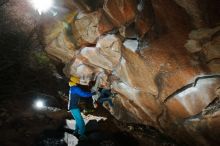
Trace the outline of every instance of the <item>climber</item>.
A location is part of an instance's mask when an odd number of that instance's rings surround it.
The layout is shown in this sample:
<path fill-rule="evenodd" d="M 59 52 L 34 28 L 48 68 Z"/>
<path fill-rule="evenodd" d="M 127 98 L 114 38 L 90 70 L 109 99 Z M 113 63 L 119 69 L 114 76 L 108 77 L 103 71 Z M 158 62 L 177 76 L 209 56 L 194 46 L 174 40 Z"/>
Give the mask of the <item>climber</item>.
<path fill-rule="evenodd" d="M 108 102 L 111 108 L 112 107 L 114 106 L 112 101 L 112 97 L 115 97 L 116 93 L 112 93 L 111 89 L 103 88 L 99 88 L 99 94 L 95 95 L 93 95 L 93 97 L 94 102 L 93 103 L 94 108 L 97 108 L 98 106 L 98 104 L 103 105 L 104 102 Z M 98 96 L 96 97 L 94 97 L 94 96 Z"/>
<path fill-rule="evenodd" d="M 93 94 L 89 92 L 87 92 L 81 89 L 78 84 L 79 84 L 80 80 L 78 77 L 72 76 L 70 79 L 69 84 L 70 88 L 69 90 L 69 94 L 68 111 L 69 109 L 76 122 L 75 127 L 74 134 L 79 134 L 80 136 L 80 140 L 84 140 L 88 138 L 85 135 L 85 124 L 79 109 L 78 105 L 80 98 L 91 98 Z"/>
<path fill-rule="evenodd" d="M 106 81 L 108 80 L 103 78 L 107 77 L 104 75 L 106 74 L 102 72 L 98 74 L 96 78 L 96 82 L 94 86 L 92 87 L 92 91 L 96 93 L 96 94 L 92 96 L 93 102 L 94 109 L 95 108 L 99 107 L 98 106 L 98 104 L 103 105 L 104 102 L 107 101 L 109 103 L 110 107 L 113 107 L 112 98 L 110 97 L 113 97 L 117 94 L 112 93 L 110 86 L 110 84 Z"/>

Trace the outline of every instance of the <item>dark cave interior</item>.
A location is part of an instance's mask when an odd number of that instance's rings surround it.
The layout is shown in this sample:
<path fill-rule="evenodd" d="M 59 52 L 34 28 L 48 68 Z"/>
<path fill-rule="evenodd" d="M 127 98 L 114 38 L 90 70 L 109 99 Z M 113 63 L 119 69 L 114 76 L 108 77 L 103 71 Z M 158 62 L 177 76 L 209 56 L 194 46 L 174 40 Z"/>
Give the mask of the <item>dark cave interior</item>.
<path fill-rule="evenodd" d="M 81 101 L 80 108 L 88 110 L 93 116 L 107 117 L 107 120 L 96 121 L 92 120 L 86 125 L 88 141 L 79 141 L 78 146 L 119 146 L 124 145 L 133 146 L 152 145 L 159 146 L 194 145 L 220 145 L 219 134 L 220 81 L 219 77 L 220 71 L 220 0 L 106 0 L 53 0 L 55 4 L 53 11 L 40 14 L 32 6 L 28 0 L 0 0 L 0 94 L 0 145 L 7 146 L 51 146 L 76 145 L 64 141 L 65 133 L 71 135 L 72 131 L 65 127 L 67 119 L 73 119 L 67 109 L 68 92 L 69 88 L 68 83 L 70 75 L 77 75 L 90 81 L 89 86 L 81 85 L 84 90 L 89 91 L 94 83 L 91 79 L 93 75 L 101 71 L 109 78 L 114 80 L 108 80 L 117 94 L 117 98 L 113 99 L 114 110 L 104 107 L 93 108 L 91 100 Z M 56 107 L 60 110 L 35 110 L 33 103 L 39 99 L 44 99 L 47 106 Z M 196 83 L 193 89 L 187 87 Z M 207 79 L 199 79 L 204 77 L 208 75 Z"/>

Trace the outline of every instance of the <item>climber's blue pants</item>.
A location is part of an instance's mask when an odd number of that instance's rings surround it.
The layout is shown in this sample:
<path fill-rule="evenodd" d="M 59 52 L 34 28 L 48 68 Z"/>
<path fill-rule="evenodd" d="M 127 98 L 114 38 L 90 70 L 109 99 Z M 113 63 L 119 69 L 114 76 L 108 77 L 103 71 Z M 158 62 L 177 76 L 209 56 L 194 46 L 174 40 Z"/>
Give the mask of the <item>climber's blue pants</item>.
<path fill-rule="evenodd" d="M 82 135 L 80 136 L 84 135 L 85 131 L 85 124 L 83 119 L 81 115 L 81 113 L 79 109 L 80 108 L 73 108 L 75 109 L 71 109 L 70 111 L 76 122 L 75 127 L 76 133 L 78 130 L 78 134 Z"/>

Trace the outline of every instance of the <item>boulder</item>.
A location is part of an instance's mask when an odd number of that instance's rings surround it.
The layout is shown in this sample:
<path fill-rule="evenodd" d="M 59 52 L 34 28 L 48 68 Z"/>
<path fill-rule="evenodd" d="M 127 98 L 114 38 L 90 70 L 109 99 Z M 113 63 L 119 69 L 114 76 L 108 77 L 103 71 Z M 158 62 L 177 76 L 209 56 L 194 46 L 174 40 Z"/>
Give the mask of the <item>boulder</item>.
<path fill-rule="evenodd" d="M 134 52 L 138 51 L 139 45 L 139 44 L 138 40 L 130 39 L 126 39 L 123 44 L 125 48 L 130 50 L 130 51 Z"/>
<path fill-rule="evenodd" d="M 183 121 L 176 124 L 175 128 L 172 128 L 172 135 L 175 135 L 179 133 L 178 131 L 181 131 L 181 135 L 183 135 L 176 140 L 180 141 L 184 141 L 186 139 L 192 142 L 188 143 L 191 144 L 197 145 L 199 142 L 201 146 L 202 145 L 210 145 L 217 146 L 219 142 L 219 139 L 215 137 L 218 136 L 220 134 L 219 131 L 220 130 L 219 127 L 220 114 L 218 106 L 219 106 L 219 101 L 216 103 L 212 104 L 206 108 L 207 111 L 197 115 L 190 118 L 187 118 Z M 184 125 L 182 126 L 177 126 L 179 125 Z"/>
<path fill-rule="evenodd" d="M 145 34 L 149 32 L 151 30 L 152 24 L 148 17 L 138 17 L 135 22 L 135 27 L 138 33 L 140 38 L 143 38 Z"/>
<path fill-rule="evenodd" d="M 73 59 L 74 55 L 74 53 L 77 48 L 74 43 L 70 36 L 69 38 L 68 31 L 69 27 L 68 27 L 70 22 L 73 21 L 73 17 L 75 16 L 75 12 L 73 11 L 69 12 L 71 13 L 65 15 L 65 19 L 61 21 L 61 20 L 55 17 L 51 18 L 42 18 L 44 23 L 42 24 L 43 42 L 46 47 L 45 48 L 46 52 L 52 57 L 64 63 L 66 63 Z"/>
<path fill-rule="evenodd" d="M 195 40 L 188 40 L 188 41 L 185 45 L 186 49 L 192 53 L 200 51 L 204 54 L 205 58 L 204 62 L 206 62 L 212 73 L 220 73 L 219 71 L 220 65 L 220 51 L 219 46 L 220 48 L 220 37 L 219 35 L 220 29 L 219 25 L 218 27 L 212 28 L 213 29 L 207 28 L 202 28 L 197 30 L 193 30 L 189 35 L 189 38 Z"/>
<path fill-rule="evenodd" d="M 79 55 L 72 61 L 66 64 L 63 70 L 64 74 L 68 77 L 71 77 L 69 76 L 74 75 L 80 77 L 80 83 L 84 85 L 88 85 L 89 82 L 94 80 L 94 79 L 99 73 L 103 73 L 103 78 L 101 79 L 106 78 L 106 79 L 108 78 L 106 74 L 105 75 L 105 70 L 94 65 L 92 65 L 83 57 Z"/>
<path fill-rule="evenodd" d="M 155 83 L 153 79 L 154 74 L 152 72 L 152 68 L 146 64 L 144 60 L 141 58 L 139 54 L 133 52 L 128 49 L 123 49 L 122 54 L 123 52 L 123 57 L 120 62 L 120 63 L 114 71 L 114 74 L 124 83 L 133 88 L 151 93 L 153 95 L 157 95 L 157 88 Z"/>
<path fill-rule="evenodd" d="M 63 22 L 55 19 L 50 20 L 48 23 L 45 22 L 42 27 L 43 27 L 44 41 L 44 42 L 46 45 L 50 43 L 55 39 L 56 39 L 59 34 L 64 30 L 64 27 Z"/>
<path fill-rule="evenodd" d="M 167 100 L 166 104 L 168 111 L 169 115 L 173 118 L 178 119 L 184 119 L 195 115 L 200 113 L 218 96 L 215 91 L 217 89 L 220 87 L 220 80 L 218 79 L 199 79 L 195 87 L 193 86 L 186 89 L 180 92 L 172 97 L 168 100 Z"/>
<path fill-rule="evenodd" d="M 80 83 L 86 85 L 88 85 L 91 80 L 92 80 L 93 76 L 93 72 L 92 68 L 86 65 L 82 64 L 83 65 L 78 66 L 75 71 L 77 71 L 72 73 L 80 77 Z"/>
<path fill-rule="evenodd" d="M 190 16 L 195 27 L 199 28 L 204 27 L 207 25 L 204 19 L 203 20 L 203 15 L 204 15 L 202 10 L 199 4 L 200 4 L 199 1 L 183 0 L 175 0 L 176 3 L 180 6 L 185 9 L 189 16 Z"/>
<path fill-rule="evenodd" d="M 116 66 L 118 64 L 121 57 L 122 42 L 121 41 L 116 35 L 106 35 L 99 38 L 99 39 L 96 45 L 97 48 L 99 48 L 100 54 L 106 57 L 106 59 L 110 60 L 112 62 L 113 66 Z"/>
<path fill-rule="evenodd" d="M 219 60 L 217 61 L 213 61 L 209 63 L 208 64 L 209 69 L 210 67 L 211 72 L 215 74 L 219 74 L 220 72 L 220 61 Z"/>
<path fill-rule="evenodd" d="M 211 39 L 213 40 L 209 42 L 204 45 L 204 47 L 203 51 L 206 57 L 206 62 L 207 62 L 209 67 L 211 70 L 211 72 L 216 73 L 220 73 L 220 48 L 219 50 L 220 46 L 220 36 L 218 36 Z"/>
<path fill-rule="evenodd" d="M 185 43 L 185 48 L 191 53 L 193 53 L 198 52 L 202 50 L 202 47 L 199 41 L 193 40 L 188 40 L 186 44 Z"/>
<path fill-rule="evenodd" d="M 101 49 L 94 47 L 86 47 L 82 49 L 80 53 L 82 57 L 84 57 L 86 63 L 91 65 L 94 66 L 102 68 L 107 70 L 111 70 L 113 69 L 113 65 L 111 61 L 106 58 L 104 57 L 106 56 L 101 55 L 99 50 Z"/>
<path fill-rule="evenodd" d="M 78 46 L 83 46 L 87 44 L 95 44 L 99 36 L 100 36 L 104 33 L 113 29 L 113 27 L 109 21 L 106 18 L 102 10 L 100 9 L 101 10 L 97 11 L 87 14 L 84 15 L 80 18 L 76 20 L 72 24 L 72 28 L 73 34 Z"/>
<path fill-rule="evenodd" d="M 127 26 L 121 26 L 119 29 L 119 31 L 120 35 L 124 37 L 125 38 L 131 38 L 129 39 L 133 38 L 134 39 L 138 37 L 138 33 L 136 32 L 134 23 L 131 24 Z"/>
<path fill-rule="evenodd" d="M 87 59 L 83 62 L 86 62 L 88 64 L 98 67 L 108 70 L 113 70 L 119 63 L 121 56 L 121 52 L 122 44 L 119 38 L 114 35 L 108 35 L 101 37 L 98 41 L 96 47 L 86 47 L 81 49 L 80 55 L 85 59 Z"/>
<path fill-rule="evenodd" d="M 154 78 L 154 83 L 156 84 L 158 92 L 158 97 L 163 101 L 170 95 L 174 93 L 176 90 L 181 88 L 186 85 L 190 82 L 194 80 L 195 77 L 201 74 L 205 74 L 206 72 L 205 68 L 201 68 L 201 66 L 197 64 L 193 64 L 191 60 L 193 60 L 192 59 L 186 51 L 182 45 L 177 48 L 179 42 L 171 41 L 168 40 L 172 40 L 172 36 L 167 36 L 162 39 L 158 40 L 153 43 L 147 48 L 140 51 L 141 55 L 144 59 L 146 64 L 150 68 L 152 68 L 147 71 L 152 73 L 152 78 Z M 161 49 L 165 47 L 167 49 Z M 184 42 L 181 43 L 184 44 Z"/>
<path fill-rule="evenodd" d="M 120 99 L 122 103 L 123 106 L 132 114 L 136 116 L 136 118 L 140 120 L 142 124 L 143 123 L 153 126 L 158 127 L 157 122 L 157 118 L 161 112 L 162 108 L 161 110 L 160 104 L 155 97 L 151 95 L 151 94 L 137 89 L 128 85 L 128 84 L 118 81 L 114 81 L 112 84 L 112 86 L 113 90 L 117 91 L 123 98 Z M 113 113 L 113 115 L 116 114 L 120 114 L 118 113 Z"/>
<path fill-rule="evenodd" d="M 85 0 L 76 0 L 72 1 L 73 6 L 78 10 L 78 11 L 87 13 L 91 12 L 91 7 L 87 4 Z"/>
<path fill-rule="evenodd" d="M 213 28 L 202 28 L 195 30 L 191 31 L 189 35 L 190 40 L 191 39 L 203 41 L 203 42 L 206 41 L 206 42 L 210 40 L 213 35 L 220 31 L 220 26 Z"/>
<path fill-rule="evenodd" d="M 67 66 L 66 64 L 65 70 L 65 74 L 69 75 L 67 76 L 75 75 L 73 76 L 78 76 L 80 79 L 80 83 L 84 85 L 88 85 L 89 83 L 93 78 L 93 74 L 95 74 L 95 72 L 94 68 L 83 63 L 83 59 L 82 61 L 78 56 L 74 61 L 70 62 Z"/>
<path fill-rule="evenodd" d="M 140 2 L 137 7 L 138 7 L 139 12 L 137 14 L 135 21 L 135 28 L 140 38 L 143 38 L 145 34 L 149 32 L 151 29 L 153 25 L 153 11 L 150 1 L 146 0 L 144 0 L 140 1 Z"/>
<path fill-rule="evenodd" d="M 63 62 L 64 63 L 66 63 L 70 61 L 74 58 L 75 47 L 74 45 L 69 39 L 66 35 L 65 31 L 61 32 L 60 33 L 57 37 L 58 38 L 53 39 L 51 43 L 48 44 L 45 49 L 48 54 Z"/>
<path fill-rule="evenodd" d="M 134 21 L 136 13 L 136 1 L 134 0 L 105 0 L 105 2 L 103 8 L 106 13 L 111 20 L 114 25 L 114 26 L 119 27 L 125 24 L 128 24 Z"/>
<path fill-rule="evenodd" d="M 103 8 L 94 12 L 84 13 L 81 12 L 72 23 L 72 36 L 80 50 L 68 53 L 73 56 L 66 57 L 63 52 L 49 53 L 68 62 L 65 73 L 79 76 L 87 82 L 89 81 L 100 72 L 106 73 L 105 75 L 113 74 L 116 80 L 109 80 L 112 85 L 113 90 L 117 92 L 117 98 L 113 98 L 114 108 L 110 109 L 112 114 L 118 119 L 123 121 L 143 124 L 153 126 L 177 139 L 190 144 L 193 140 L 201 144 L 209 144 L 205 140 L 201 140 L 201 127 L 205 129 L 211 125 L 213 127 L 218 126 L 217 122 L 211 118 L 211 122 L 204 121 L 205 124 L 195 122 L 204 118 L 208 119 L 219 110 L 219 104 L 214 104 L 219 95 L 215 91 L 219 89 L 220 80 L 216 78 L 202 79 L 198 80 L 196 86 L 187 88 L 197 77 L 218 72 L 219 48 L 219 27 L 213 28 L 201 28 L 206 25 L 202 19 L 201 11 L 197 1 L 170 0 L 162 1 L 164 0 L 143 1 L 151 3 L 149 8 L 147 3 L 142 6 L 139 5 L 137 10 L 136 0 L 105 0 Z M 57 47 L 71 48 L 69 44 L 64 41 L 63 37 L 66 36 L 62 31 L 56 31 L 48 39 L 50 43 Z M 124 40 L 123 46 L 120 38 L 116 35 L 117 31 L 111 31 L 113 26 L 119 28 L 119 32 Z M 195 30 L 189 33 L 192 28 L 192 24 L 188 16 L 190 15 L 195 26 L 201 29 Z M 151 29 L 155 35 L 155 39 L 145 40 L 146 36 L 151 35 Z M 147 42 L 147 47 L 140 47 L 139 41 Z M 199 56 L 196 61 L 192 56 Z M 115 34 L 107 35 L 103 35 L 110 32 Z M 211 137 L 214 142 L 219 141 Z M 209 64 L 212 72 L 207 67 Z M 131 28 L 135 31 L 130 33 Z M 138 41 L 136 37 L 142 38 Z M 217 136 L 220 133 L 215 131 Z M 210 106 L 213 110 L 208 110 Z M 193 138 L 199 136 L 197 140 Z M 136 39 L 129 39 L 130 37 Z"/>

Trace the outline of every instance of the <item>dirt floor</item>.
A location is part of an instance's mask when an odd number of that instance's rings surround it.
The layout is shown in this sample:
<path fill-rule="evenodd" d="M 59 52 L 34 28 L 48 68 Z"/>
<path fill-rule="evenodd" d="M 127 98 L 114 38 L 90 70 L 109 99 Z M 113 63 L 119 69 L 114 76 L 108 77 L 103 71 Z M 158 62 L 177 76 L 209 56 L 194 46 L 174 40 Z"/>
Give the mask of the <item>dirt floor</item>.
<path fill-rule="evenodd" d="M 65 110 L 61 110 L 57 112 L 39 111 L 33 108 L 33 102 L 37 99 L 36 97 L 24 96 L 24 97 L 9 99 L 1 101 L 0 114 L 0 129 L 1 127 L 0 136 L 0 146 L 32 146 L 30 145 L 39 146 L 59 146 L 66 145 L 63 140 L 64 132 L 71 132 L 64 128 L 65 123 L 65 119 L 71 119 L 71 115 Z M 178 144 L 171 139 L 165 136 L 153 128 L 142 125 L 128 124 L 122 123 L 113 118 L 104 108 L 100 107 L 95 110 L 91 108 L 94 111 L 90 114 L 107 117 L 107 121 L 93 122 L 88 123 L 86 128 L 87 130 L 86 134 L 88 137 L 88 141 L 79 141 L 79 146 L 119 146 L 147 146 L 145 145 L 154 146 L 174 146 Z"/>

